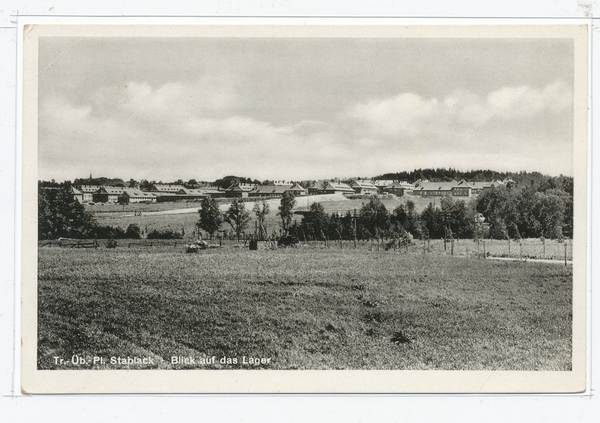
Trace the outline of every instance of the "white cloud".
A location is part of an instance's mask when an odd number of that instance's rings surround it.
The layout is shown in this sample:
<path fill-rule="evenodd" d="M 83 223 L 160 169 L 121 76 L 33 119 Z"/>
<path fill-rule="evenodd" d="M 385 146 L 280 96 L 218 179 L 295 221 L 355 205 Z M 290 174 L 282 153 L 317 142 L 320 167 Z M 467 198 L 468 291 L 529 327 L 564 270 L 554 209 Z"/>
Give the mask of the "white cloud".
<path fill-rule="evenodd" d="M 415 138 L 435 132 L 442 128 L 443 132 L 450 132 L 457 129 L 480 128 L 495 120 L 508 121 L 524 120 L 547 114 L 558 114 L 570 109 L 572 102 L 572 90 L 563 81 L 557 81 L 541 89 L 527 86 L 515 87 L 506 87 L 490 93 L 484 97 L 465 90 L 458 90 L 443 98 L 427 98 L 411 93 L 404 93 L 388 98 L 369 101 L 365 104 L 356 104 L 346 109 L 341 115 L 342 119 L 358 121 L 369 133 L 385 137 L 403 137 Z"/>
<path fill-rule="evenodd" d="M 95 110 L 106 115 L 121 113 L 140 119 L 159 120 L 165 122 L 181 122 L 192 116 L 212 116 L 231 112 L 242 102 L 239 90 L 240 80 L 234 76 L 202 75 L 194 83 L 174 82 L 165 84 L 155 87 L 144 81 L 131 81 L 119 87 L 104 87 L 95 91 L 91 98 Z"/>
<path fill-rule="evenodd" d="M 486 104 L 492 116 L 496 116 L 505 119 L 517 119 L 528 118 L 546 112 L 558 113 L 570 107 L 572 103 L 572 90 L 565 84 L 561 81 L 556 81 L 542 89 L 534 89 L 528 86 L 514 87 L 507 87 L 489 94 L 486 100 Z"/>
<path fill-rule="evenodd" d="M 170 179 L 200 178 L 215 179 L 226 174 L 235 173 L 261 179 L 280 179 L 325 177 L 341 164 L 349 171 L 356 165 L 358 159 L 339 138 L 330 125 L 313 122 L 303 122 L 293 125 L 276 126 L 249 116 L 237 115 L 226 117 L 197 117 L 190 113 L 170 114 L 164 107 L 174 99 L 173 92 L 166 96 L 162 90 L 155 91 L 145 84 L 134 84 L 132 97 L 139 105 L 146 104 L 145 114 L 138 113 L 133 117 L 123 111 L 134 105 L 133 101 L 110 116 L 96 116 L 91 106 L 77 107 L 60 98 L 46 100 L 41 110 L 40 157 L 41 177 L 59 179 L 58 175 L 46 173 L 45 169 L 60 168 L 65 174 L 86 175 L 90 172 L 124 177 Z M 156 117 L 162 110 L 166 114 L 161 118 Z"/>
<path fill-rule="evenodd" d="M 418 95 L 410 93 L 404 93 L 395 97 L 381 100 L 373 100 L 365 104 L 358 104 L 346 111 L 347 117 L 365 122 L 371 126 L 375 132 L 388 136 L 401 135 L 417 136 L 421 134 L 424 125 L 437 115 L 436 110 L 439 108 L 438 99 L 425 99 Z"/>
<path fill-rule="evenodd" d="M 554 169 L 570 174 L 570 139 L 558 134 L 552 125 L 571 108 L 571 90 L 560 80 L 543 88 L 507 87 L 484 96 L 466 90 L 456 91 L 442 98 L 427 98 L 411 93 L 349 106 L 338 114 L 335 121 L 304 120 L 281 125 L 236 112 L 238 105 L 243 101 L 232 79 L 221 80 L 202 77 L 194 84 L 172 83 L 155 88 L 144 82 L 131 82 L 125 87 L 98 90 L 87 105 L 77 106 L 61 98 L 48 98 L 40 104 L 40 177 L 70 179 L 93 172 L 111 176 L 173 180 L 180 178 L 214 179 L 233 173 L 260 179 L 307 179 L 338 176 L 369 175 L 418 167 L 443 166 L 478 168 L 505 168 L 507 163 L 522 165 L 539 159 L 527 168 L 555 173 Z"/>

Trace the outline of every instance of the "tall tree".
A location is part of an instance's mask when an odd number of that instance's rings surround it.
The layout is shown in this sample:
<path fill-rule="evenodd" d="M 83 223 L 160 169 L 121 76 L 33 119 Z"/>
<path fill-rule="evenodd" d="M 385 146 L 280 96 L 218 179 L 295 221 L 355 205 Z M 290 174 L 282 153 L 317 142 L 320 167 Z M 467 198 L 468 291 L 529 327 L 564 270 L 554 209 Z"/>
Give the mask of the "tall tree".
<path fill-rule="evenodd" d="M 406 201 L 406 210 L 408 222 L 408 231 L 414 236 L 418 236 L 417 232 L 416 223 L 419 219 L 419 215 L 416 209 L 415 203 L 411 200 Z"/>
<path fill-rule="evenodd" d="M 259 202 L 257 201 L 254 206 L 253 211 L 255 213 L 257 220 L 258 231 L 257 235 L 260 240 L 265 240 L 267 237 L 267 232 L 265 223 L 266 217 L 270 211 L 269 204 L 264 200 Z"/>
<path fill-rule="evenodd" d="M 329 216 L 325 213 L 323 205 L 320 203 L 315 202 L 310 205 L 309 209 L 309 213 L 304 217 L 302 222 L 309 234 L 316 238 L 321 239 L 325 238 L 327 231 L 328 233 L 329 220 Z"/>
<path fill-rule="evenodd" d="M 85 210 L 84 206 L 74 199 L 71 190 L 70 183 L 55 189 L 44 189 L 40 187 L 38 194 L 38 239 L 55 239 L 60 237 L 81 238 L 88 236 L 91 232 L 95 224 L 93 215 Z"/>
<path fill-rule="evenodd" d="M 289 230 L 293 217 L 293 210 L 296 204 L 296 200 L 294 195 L 289 191 L 285 191 L 282 198 L 280 203 L 278 215 L 280 216 L 282 223 L 282 228 L 287 236 Z"/>
<path fill-rule="evenodd" d="M 151 182 L 147 180 L 143 179 L 140 181 L 139 188 L 143 191 L 150 191 L 154 183 L 154 181 Z"/>
<path fill-rule="evenodd" d="M 214 198 L 206 197 L 201 201 L 201 208 L 197 211 L 199 211 L 199 220 L 196 225 L 201 229 L 202 229 L 209 233 L 211 240 L 214 234 L 220 227 L 223 221 L 223 218 L 218 206 L 218 204 Z"/>
<path fill-rule="evenodd" d="M 565 202 L 562 196 L 556 194 L 557 190 L 550 190 L 555 192 L 545 192 L 547 193 L 537 192 L 534 196 L 534 203 L 531 212 L 534 218 L 539 224 L 539 236 L 550 238 L 562 238 L 563 234 L 562 229 L 565 210 Z"/>
<path fill-rule="evenodd" d="M 224 214 L 224 221 L 229 223 L 239 240 L 240 235 L 247 229 L 250 219 L 250 214 L 245 208 L 245 203 L 240 199 L 234 199 L 228 210 Z"/>
<path fill-rule="evenodd" d="M 453 235 L 459 238 L 472 238 L 475 224 L 472 212 L 469 211 L 469 207 L 464 200 L 459 200 L 454 202 L 451 214 L 451 228 Z"/>
<path fill-rule="evenodd" d="M 407 212 L 404 204 L 399 204 L 393 211 L 390 216 L 390 220 L 392 225 L 397 229 L 403 229 L 408 231 L 411 225 L 410 225 Z"/>
<path fill-rule="evenodd" d="M 441 210 L 438 208 L 434 208 L 431 202 L 423 211 L 421 214 L 421 218 L 427 231 L 428 236 L 432 239 L 440 238 L 444 237 L 445 233 Z"/>
<path fill-rule="evenodd" d="M 368 203 L 363 204 L 359 213 L 359 222 L 363 230 L 365 230 L 374 237 L 381 238 L 390 230 L 390 216 L 388 211 L 385 206 L 378 197 L 371 197 Z"/>

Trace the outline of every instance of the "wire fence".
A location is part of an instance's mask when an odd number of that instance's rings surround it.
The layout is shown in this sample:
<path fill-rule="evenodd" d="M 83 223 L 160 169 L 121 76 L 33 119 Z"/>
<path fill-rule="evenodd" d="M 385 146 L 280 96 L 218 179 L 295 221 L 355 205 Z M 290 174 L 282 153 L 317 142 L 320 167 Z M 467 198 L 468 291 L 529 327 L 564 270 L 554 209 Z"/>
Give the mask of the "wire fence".
<path fill-rule="evenodd" d="M 429 252 L 437 252 L 442 251 L 447 254 L 463 256 L 479 256 L 508 258 L 529 259 L 573 260 L 572 240 L 568 240 L 561 242 L 556 240 L 538 239 L 508 240 L 476 240 L 466 239 L 464 240 L 450 240 L 444 243 L 444 240 L 416 241 L 416 243 Z"/>
<path fill-rule="evenodd" d="M 508 240 L 478 240 L 466 239 L 445 241 L 440 239 L 430 240 L 415 240 L 409 244 L 397 244 L 390 238 L 367 240 L 329 240 L 301 241 L 292 248 L 313 249 L 329 249 L 375 251 L 395 251 L 407 253 L 437 254 L 474 257 L 490 257 L 526 259 L 566 260 L 571 261 L 573 257 L 572 240 L 560 242 L 556 240 L 540 239 L 524 239 L 520 241 Z M 186 239 L 157 239 L 79 240 L 69 239 L 45 241 L 38 241 L 38 247 L 85 248 L 124 248 L 129 249 L 152 248 L 184 248 L 196 240 L 188 238 Z M 249 249 L 252 237 L 215 238 L 206 241 L 212 247 Z M 272 241 L 268 243 L 270 249 L 277 248 L 277 241 Z"/>

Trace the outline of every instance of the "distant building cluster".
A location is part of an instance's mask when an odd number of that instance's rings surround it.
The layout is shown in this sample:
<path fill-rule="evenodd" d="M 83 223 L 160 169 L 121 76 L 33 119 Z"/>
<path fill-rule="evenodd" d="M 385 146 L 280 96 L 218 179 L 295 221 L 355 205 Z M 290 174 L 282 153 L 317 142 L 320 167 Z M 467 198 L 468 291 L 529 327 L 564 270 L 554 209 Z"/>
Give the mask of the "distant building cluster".
<path fill-rule="evenodd" d="M 498 180 L 487 182 L 469 182 L 465 180 L 444 182 L 432 182 L 425 180 L 418 180 L 414 184 L 405 181 L 387 180 L 353 180 L 348 183 L 333 181 L 305 181 L 301 183 L 296 183 L 284 181 L 276 181 L 267 185 L 247 183 L 235 183 L 227 188 L 211 186 L 191 189 L 178 184 L 152 184 L 149 190 L 103 185 L 82 185 L 71 188 L 73 197 L 81 203 L 108 203 L 121 204 L 190 201 L 198 201 L 208 197 L 251 198 L 280 197 L 289 192 L 296 196 L 334 194 L 357 195 L 393 195 L 397 196 L 412 195 L 427 197 L 436 196 L 471 197 L 493 187 L 505 186 L 513 181 L 508 178 L 502 181 Z"/>
<path fill-rule="evenodd" d="M 168 201 L 188 200 L 186 201 L 202 199 L 208 195 L 203 190 L 186 188 L 180 185 L 154 184 L 150 190 L 144 191 L 137 188 L 115 187 L 117 186 L 82 185 L 78 187 L 72 187 L 72 193 L 75 199 L 82 203 L 117 203 L 121 204 L 138 203 L 152 203 Z"/>
<path fill-rule="evenodd" d="M 418 195 L 426 197 L 437 196 L 471 197 L 471 196 L 479 194 L 493 187 L 498 187 L 507 185 L 515 182 L 507 177 L 504 181 L 497 180 L 489 182 L 468 182 L 462 178 L 460 181 L 440 182 L 418 181 L 417 182 L 413 191 L 413 195 Z"/>

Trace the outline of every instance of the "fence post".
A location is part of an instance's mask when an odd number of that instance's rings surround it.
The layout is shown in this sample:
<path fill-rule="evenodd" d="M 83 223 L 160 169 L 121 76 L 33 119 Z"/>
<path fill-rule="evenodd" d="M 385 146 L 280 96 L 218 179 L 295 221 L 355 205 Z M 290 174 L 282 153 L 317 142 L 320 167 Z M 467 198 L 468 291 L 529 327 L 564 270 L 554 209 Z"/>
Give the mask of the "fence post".
<path fill-rule="evenodd" d="M 486 249 L 485 247 L 486 243 L 484 239 L 483 244 L 483 257 L 485 260 L 486 256 Z"/>
<path fill-rule="evenodd" d="M 454 255 L 454 240 L 451 240 L 451 255 Z"/>
<path fill-rule="evenodd" d="M 542 258 L 545 259 L 545 254 L 546 250 L 545 243 L 545 239 L 544 237 L 542 241 L 543 243 L 543 254 Z"/>
<path fill-rule="evenodd" d="M 508 253 L 510 257 L 511 249 L 511 241 L 509 237 L 508 242 Z"/>
<path fill-rule="evenodd" d="M 520 240 L 519 244 L 520 248 L 519 255 L 519 259 L 522 260 L 522 240 Z"/>
<path fill-rule="evenodd" d="M 565 251 L 565 266 L 567 266 L 567 247 L 568 245 L 566 239 L 564 243 Z"/>
<path fill-rule="evenodd" d="M 354 209 L 354 217 L 353 221 L 354 231 L 354 247 L 356 250 L 357 246 L 357 233 L 356 220 L 357 218 L 356 213 L 356 209 Z"/>

